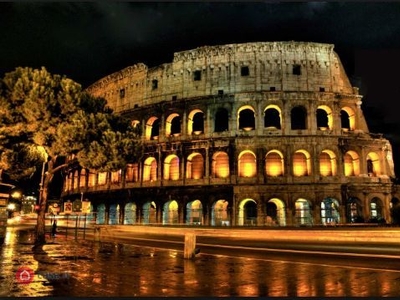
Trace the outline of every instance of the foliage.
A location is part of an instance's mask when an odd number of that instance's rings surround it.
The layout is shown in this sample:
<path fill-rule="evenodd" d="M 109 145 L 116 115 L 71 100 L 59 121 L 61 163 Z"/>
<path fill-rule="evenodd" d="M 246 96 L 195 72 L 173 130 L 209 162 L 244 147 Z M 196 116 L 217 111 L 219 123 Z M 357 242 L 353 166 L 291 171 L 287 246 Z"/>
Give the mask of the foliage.
<path fill-rule="evenodd" d="M 124 167 L 126 163 L 136 158 L 140 151 L 137 135 L 128 120 L 114 114 L 106 105 L 106 101 L 102 98 L 93 97 L 81 89 L 81 85 L 63 76 L 50 74 L 44 67 L 40 69 L 24 68 L 19 67 L 13 72 L 7 73 L 0 84 L 0 167 L 15 178 L 27 176 L 32 173 L 41 161 L 47 156 L 51 159 L 60 156 L 68 156 L 73 154 L 82 166 L 97 170 L 116 170 Z M 46 155 L 43 157 L 43 149 Z"/>

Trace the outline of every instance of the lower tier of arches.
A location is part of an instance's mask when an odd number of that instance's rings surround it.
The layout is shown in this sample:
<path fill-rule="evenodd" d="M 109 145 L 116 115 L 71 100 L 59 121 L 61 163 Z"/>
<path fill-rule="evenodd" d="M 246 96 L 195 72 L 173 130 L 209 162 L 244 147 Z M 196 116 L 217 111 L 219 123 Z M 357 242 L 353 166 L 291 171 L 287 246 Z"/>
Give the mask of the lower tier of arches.
<path fill-rule="evenodd" d="M 80 207 L 79 202 L 83 199 L 90 202 L 90 211 L 94 213 L 96 224 L 147 224 L 209 226 L 305 226 L 370 222 L 379 223 L 390 223 L 390 206 L 399 200 L 385 191 L 383 186 L 380 191 L 376 186 L 371 193 L 367 192 L 365 188 L 360 187 L 350 193 L 345 193 L 341 187 L 320 189 L 313 187 L 299 187 L 267 189 L 263 187 L 243 186 L 201 188 L 197 187 L 188 187 L 112 190 L 102 192 L 74 194 L 63 196 L 63 202 L 75 202 L 74 207 Z"/>

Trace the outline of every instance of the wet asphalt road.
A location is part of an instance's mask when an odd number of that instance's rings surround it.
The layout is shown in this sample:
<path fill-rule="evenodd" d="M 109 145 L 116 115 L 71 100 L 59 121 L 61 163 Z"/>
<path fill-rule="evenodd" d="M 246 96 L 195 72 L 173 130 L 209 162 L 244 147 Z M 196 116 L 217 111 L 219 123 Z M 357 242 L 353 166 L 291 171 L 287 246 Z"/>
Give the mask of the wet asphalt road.
<path fill-rule="evenodd" d="M 178 250 L 166 250 L 153 247 L 140 247 L 131 244 L 101 243 L 80 240 L 74 241 L 72 236 L 68 239 L 63 236 L 58 236 L 40 249 L 33 249 L 33 234 L 10 226 L 4 245 L 0 246 L 0 297 L 41 296 L 99 297 L 138 296 L 144 297 L 241 296 L 304 297 L 382 297 L 387 296 L 396 297 L 400 295 L 400 270 L 393 269 L 389 270 L 373 268 L 317 263 L 310 261 L 305 262 L 271 259 L 243 258 L 226 255 L 213 255 L 201 253 L 192 260 L 183 259 L 183 252 Z"/>

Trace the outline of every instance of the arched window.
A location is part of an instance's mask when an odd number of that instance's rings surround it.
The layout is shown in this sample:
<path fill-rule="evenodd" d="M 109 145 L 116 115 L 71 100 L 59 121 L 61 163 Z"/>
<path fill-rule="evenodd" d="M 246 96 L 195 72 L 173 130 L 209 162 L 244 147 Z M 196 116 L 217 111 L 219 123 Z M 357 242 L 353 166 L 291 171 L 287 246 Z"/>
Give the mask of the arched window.
<path fill-rule="evenodd" d="M 217 178 L 226 178 L 228 177 L 230 173 L 229 164 L 229 158 L 227 153 L 225 152 L 217 152 L 213 155 L 212 168 L 212 175 Z"/>
<path fill-rule="evenodd" d="M 203 178 L 204 174 L 204 161 L 202 155 L 199 153 L 193 153 L 188 157 L 187 161 L 186 176 L 186 178 L 191 179 L 199 179 Z"/>
<path fill-rule="evenodd" d="M 322 106 L 318 106 L 317 113 L 317 126 L 319 130 L 323 130 L 332 129 L 333 127 L 333 120 L 332 111 L 330 107 L 325 105 L 320 105 Z"/>
<path fill-rule="evenodd" d="M 79 173 L 77 169 L 74 173 L 74 189 L 78 189 L 79 185 Z"/>
<path fill-rule="evenodd" d="M 149 157 L 145 160 L 143 170 L 143 181 L 153 181 L 157 180 L 157 162 L 155 158 L 153 157 Z"/>
<path fill-rule="evenodd" d="M 239 177 L 255 177 L 256 175 L 257 170 L 256 165 L 256 157 L 254 153 L 250 151 L 246 150 L 248 151 L 243 151 L 239 156 Z"/>
<path fill-rule="evenodd" d="M 86 171 L 85 169 L 81 169 L 80 176 L 79 186 L 80 188 L 84 188 L 86 184 Z"/>
<path fill-rule="evenodd" d="M 381 175 L 381 169 L 379 159 L 379 155 L 374 152 L 369 152 L 367 156 L 367 172 L 369 176 L 377 176 Z"/>
<path fill-rule="evenodd" d="M 181 133 L 181 120 L 180 116 L 176 113 L 172 113 L 174 114 L 169 115 L 166 121 L 166 136 L 175 135 L 177 135 Z"/>
<path fill-rule="evenodd" d="M 179 160 L 178 156 L 174 155 L 170 155 L 165 159 L 164 164 L 164 179 L 167 180 L 177 180 L 180 178 L 179 165 Z"/>
<path fill-rule="evenodd" d="M 191 111 L 188 117 L 188 135 L 193 134 L 197 135 L 204 132 L 204 113 L 200 110 L 198 109 Z"/>
<path fill-rule="evenodd" d="M 266 159 L 266 165 L 265 163 L 266 172 L 267 176 L 282 176 L 284 173 L 284 164 L 283 155 L 278 151 L 274 150 L 267 152 Z"/>
<path fill-rule="evenodd" d="M 126 174 L 125 177 L 127 182 L 137 182 L 138 180 L 138 164 L 136 163 L 132 164 L 127 164 L 126 170 Z"/>
<path fill-rule="evenodd" d="M 320 155 L 319 161 L 320 171 L 320 175 L 323 176 L 332 176 L 336 175 L 337 170 L 336 157 L 333 151 L 329 150 L 323 150 Z"/>
<path fill-rule="evenodd" d="M 240 108 L 238 112 L 238 129 L 242 129 L 246 131 L 255 129 L 255 114 L 254 109 L 250 106 L 245 106 L 241 108 Z"/>
<path fill-rule="evenodd" d="M 122 171 L 120 170 L 115 171 L 111 172 L 111 183 L 115 183 L 114 184 L 122 182 L 121 181 L 121 177 Z"/>
<path fill-rule="evenodd" d="M 202 204 L 199 200 L 195 200 L 190 202 L 189 202 L 186 207 L 186 224 L 193 225 L 201 225 L 202 223 L 202 215 L 203 217 L 202 210 L 203 212 Z"/>
<path fill-rule="evenodd" d="M 105 185 L 107 181 L 107 172 L 99 172 L 98 175 L 98 185 Z"/>
<path fill-rule="evenodd" d="M 294 130 L 300 130 L 307 129 L 307 113 L 306 109 L 302 106 L 297 106 L 291 109 L 291 129 Z"/>
<path fill-rule="evenodd" d="M 303 150 L 299 150 L 294 153 L 293 160 L 293 172 L 294 176 L 307 176 L 311 175 L 311 165 L 310 156 L 308 152 Z"/>
<path fill-rule="evenodd" d="M 342 129 L 349 130 L 354 130 L 355 128 L 355 114 L 353 110 L 351 108 L 347 107 L 343 107 L 340 112 L 341 126 Z"/>
<path fill-rule="evenodd" d="M 267 107 L 264 113 L 264 127 L 266 128 L 270 128 L 281 129 L 281 113 L 279 107 L 274 105 L 271 105 Z"/>
<path fill-rule="evenodd" d="M 296 220 L 298 225 L 311 225 L 313 224 L 313 220 L 309 201 L 305 199 L 298 199 L 295 203 L 295 207 L 296 211 L 295 212 Z"/>
<path fill-rule="evenodd" d="M 373 219 L 378 220 L 382 218 L 382 211 L 383 206 L 382 202 L 379 198 L 375 197 L 372 200 L 371 198 L 370 207 L 370 219 Z"/>
<path fill-rule="evenodd" d="M 227 110 L 223 108 L 219 108 L 216 113 L 215 116 L 215 126 L 214 130 L 215 132 L 219 132 L 228 131 L 229 129 L 229 115 Z"/>
<path fill-rule="evenodd" d="M 359 157 L 357 153 L 353 151 L 349 151 L 345 153 L 344 158 L 344 170 L 345 176 L 358 176 L 360 173 L 360 164 Z"/>
<path fill-rule="evenodd" d="M 147 121 L 146 126 L 146 139 L 149 140 L 154 140 L 158 139 L 159 135 L 159 131 L 160 123 L 159 119 L 156 117 L 152 117 Z"/>

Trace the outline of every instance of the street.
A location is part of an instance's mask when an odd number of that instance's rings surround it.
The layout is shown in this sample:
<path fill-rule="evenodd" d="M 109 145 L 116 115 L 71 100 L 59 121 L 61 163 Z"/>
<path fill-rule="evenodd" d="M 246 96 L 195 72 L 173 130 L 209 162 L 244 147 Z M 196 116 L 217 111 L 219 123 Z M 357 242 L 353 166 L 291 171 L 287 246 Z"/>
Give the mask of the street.
<path fill-rule="evenodd" d="M 162 249 L 161 242 L 152 236 L 154 244 L 138 239 L 129 243 L 111 242 L 94 242 L 90 240 L 75 239 L 72 233 L 66 237 L 60 234 L 53 240 L 48 237 L 48 244 L 38 249 L 33 249 L 33 233 L 17 226 L 8 228 L 5 244 L 0 247 L 1 270 L 0 275 L 0 296 L 36 296 L 63 296 L 78 297 L 101 296 L 111 297 L 122 296 L 162 297 L 183 296 L 255 296 L 286 297 L 345 297 L 366 296 L 371 297 L 396 296 L 400 295 L 400 272 L 397 255 L 386 253 L 380 258 L 377 253 L 371 254 L 373 258 L 352 256 L 331 256 L 327 254 L 309 255 L 305 253 L 259 250 L 253 252 L 253 257 L 243 257 L 250 254 L 249 250 L 230 244 L 225 247 L 208 247 L 205 243 L 210 241 L 199 239 L 198 244 L 201 250 L 193 260 L 183 259 L 183 244 L 175 240 L 176 249 Z M 148 246 L 137 246 L 144 242 Z"/>

